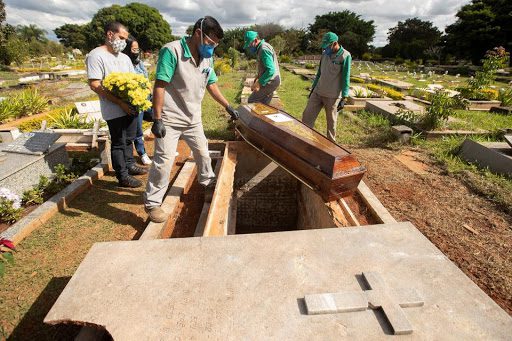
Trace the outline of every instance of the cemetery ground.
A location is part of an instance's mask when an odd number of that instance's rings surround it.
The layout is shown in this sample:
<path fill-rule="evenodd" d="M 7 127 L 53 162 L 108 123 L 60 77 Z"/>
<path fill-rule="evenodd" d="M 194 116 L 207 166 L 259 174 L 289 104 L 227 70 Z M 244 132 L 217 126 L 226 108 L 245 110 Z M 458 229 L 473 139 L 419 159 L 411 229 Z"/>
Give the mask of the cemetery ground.
<path fill-rule="evenodd" d="M 379 115 L 364 111 L 353 113 L 346 111 L 338 119 L 338 142 L 349 149 L 368 169 L 365 181 L 382 203 L 398 221 L 410 221 L 467 275 L 505 310 L 512 315 L 512 180 L 477 168 L 462 161 L 455 152 L 465 138 L 459 136 L 428 141 L 414 134 L 411 145 L 402 145 L 394 142 L 390 121 Z M 110 174 L 93 183 L 92 187 L 81 194 L 71 202 L 68 208 L 60 212 L 19 244 L 14 265 L 9 265 L 5 275 L 0 281 L 0 331 L 13 339 L 68 339 L 77 334 L 77 328 L 46 326 L 41 322 L 94 242 L 138 239 L 148 220 L 142 208 L 142 189 L 121 189 L 117 187 L 115 177 Z M 286 111 L 299 119 L 306 104 L 311 82 L 289 72 L 282 70 L 283 83 L 278 91 Z M 207 94 L 203 104 L 203 122 L 209 140 L 233 140 L 234 134 L 223 111 Z M 460 110 L 456 114 L 457 121 L 448 122 L 460 128 L 492 130 L 512 127 L 512 117 L 489 113 Z M 245 73 L 233 72 L 219 77 L 219 86 L 230 102 L 239 103 Z M 321 113 L 316 125 L 317 130 L 324 133 L 326 128 L 325 114 Z M 145 147 L 152 153 L 152 142 L 148 141 Z M 475 138 L 482 140 L 493 139 L 493 135 Z M 182 159 L 178 158 L 174 170 L 181 166 Z M 186 149 L 181 149 L 180 156 L 188 155 Z M 45 89 L 47 83 L 38 86 Z"/>

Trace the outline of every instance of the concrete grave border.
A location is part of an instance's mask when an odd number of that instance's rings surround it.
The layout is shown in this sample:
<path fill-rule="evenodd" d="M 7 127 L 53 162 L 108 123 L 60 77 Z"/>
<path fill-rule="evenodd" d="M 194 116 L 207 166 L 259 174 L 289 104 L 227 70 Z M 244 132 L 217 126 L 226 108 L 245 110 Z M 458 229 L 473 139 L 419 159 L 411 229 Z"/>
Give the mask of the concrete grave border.
<path fill-rule="evenodd" d="M 11 226 L 5 231 L 0 234 L 0 237 L 6 238 L 12 240 L 14 244 L 18 244 L 35 230 L 45 223 L 58 212 L 66 208 L 69 203 L 77 196 L 91 186 L 94 180 L 99 179 L 104 176 L 107 166 L 99 162 L 97 165 L 78 178 L 62 190 L 50 198 L 33 211 Z"/>

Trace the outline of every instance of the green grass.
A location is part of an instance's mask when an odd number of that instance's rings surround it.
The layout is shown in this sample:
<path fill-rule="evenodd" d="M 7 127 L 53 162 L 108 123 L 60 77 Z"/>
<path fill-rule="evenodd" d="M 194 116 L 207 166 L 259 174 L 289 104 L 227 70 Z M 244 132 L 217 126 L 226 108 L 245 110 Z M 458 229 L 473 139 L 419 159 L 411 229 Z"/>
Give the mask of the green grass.
<path fill-rule="evenodd" d="M 226 112 L 209 94 L 206 93 L 202 104 L 202 117 L 205 133 L 208 139 L 233 140 L 234 138 L 234 131 L 228 127 L 229 116 Z M 233 107 L 237 107 L 240 102 L 240 95 L 243 83 L 242 74 L 233 72 L 219 76 L 218 84 L 221 91 L 226 98 Z"/>
<path fill-rule="evenodd" d="M 505 128 L 512 128 L 512 115 L 504 115 L 482 111 L 457 110 L 454 117 L 462 121 L 448 122 L 448 128 L 454 130 L 472 130 L 474 131 L 480 129 L 491 131 L 496 131 Z"/>

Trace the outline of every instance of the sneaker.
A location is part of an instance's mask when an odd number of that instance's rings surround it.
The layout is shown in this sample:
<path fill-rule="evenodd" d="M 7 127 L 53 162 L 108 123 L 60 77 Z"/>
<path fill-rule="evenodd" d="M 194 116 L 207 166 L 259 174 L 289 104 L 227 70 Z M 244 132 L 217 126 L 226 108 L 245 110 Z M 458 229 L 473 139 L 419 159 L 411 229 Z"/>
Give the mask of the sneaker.
<path fill-rule="evenodd" d="M 128 170 L 129 175 L 143 175 L 147 173 L 148 171 L 147 169 L 136 165 L 133 165 L 129 167 Z"/>
<path fill-rule="evenodd" d="M 119 181 L 119 186 L 121 187 L 136 188 L 142 186 L 143 182 L 131 176 L 126 176 L 128 177 L 123 178 L 120 180 Z"/>
<path fill-rule="evenodd" d="M 148 165 L 152 164 L 152 161 L 146 153 L 141 156 L 141 161 L 144 165 Z"/>
<path fill-rule="evenodd" d="M 157 223 L 161 223 L 166 221 L 168 217 L 168 214 L 160 207 L 155 207 L 149 208 L 145 207 L 145 211 L 148 215 L 150 220 L 153 222 Z"/>

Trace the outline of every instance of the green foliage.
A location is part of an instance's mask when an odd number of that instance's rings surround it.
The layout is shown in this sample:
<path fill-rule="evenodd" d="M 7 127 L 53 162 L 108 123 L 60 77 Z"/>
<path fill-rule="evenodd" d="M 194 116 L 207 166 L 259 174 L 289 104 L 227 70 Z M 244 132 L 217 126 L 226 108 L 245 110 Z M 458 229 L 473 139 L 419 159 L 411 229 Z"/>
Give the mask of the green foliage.
<path fill-rule="evenodd" d="M 40 204 L 44 203 L 44 193 L 45 189 L 50 183 L 48 178 L 44 176 L 40 176 L 39 182 L 36 186 L 31 189 L 24 191 L 22 197 L 22 201 L 24 206 L 28 206 Z"/>
<path fill-rule="evenodd" d="M 31 24 L 29 25 L 20 25 L 16 26 L 16 32 L 20 39 L 30 42 L 31 41 L 38 41 L 44 43 L 48 41 L 46 37 L 47 31 L 38 27 L 37 25 Z"/>
<path fill-rule="evenodd" d="M 318 52 L 320 49 L 320 44 L 322 36 L 326 31 L 331 31 L 337 34 L 342 41 L 342 45 L 356 57 L 361 57 L 365 52 L 369 51 L 369 43 L 373 40 L 375 33 L 375 25 L 373 20 L 365 21 L 359 14 L 346 10 L 341 12 L 330 12 L 326 14 L 316 16 L 314 22 L 309 27 L 312 44 L 311 48 Z"/>
<path fill-rule="evenodd" d="M 70 24 L 65 24 L 53 30 L 55 33 L 61 44 L 67 47 L 80 49 L 84 49 L 87 45 L 87 38 L 86 25 Z"/>
<path fill-rule="evenodd" d="M 11 224 L 15 222 L 20 219 L 22 211 L 22 208 L 15 208 L 13 204 L 13 201 L 7 199 L 3 197 L 0 197 L 0 222 Z"/>
<path fill-rule="evenodd" d="M 9 65 L 12 63 L 16 63 L 19 67 L 28 56 L 28 50 L 29 44 L 21 39 L 14 35 L 10 35 L 6 40 L 5 44 L 0 44 L 0 64 Z"/>
<path fill-rule="evenodd" d="M 388 39 L 389 43 L 383 49 L 383 55 L 386 57 L 392 57 L 399 56 L 406 59 L 416 60 L 425 57 L 427 54 L 427 49 L 438 43 L 441 38 L 441 31 L 429 21 L 424 21 L 417 18 L 406 19 L 404 22 L 399 21 L 397 26 L 390 28 L 388 32 Z"/>
<path fill-rule="evenodd" d="M 316 65 L 312 63 L 306 63 L 305 66 L 306 69 L 315 69 L 316 67 Z"/>
<path fill-rule="evenodd" d="M 510 46 L 512 39 L 512 26 L 510 23 L 510 16 L 512 12 L 512 1 L 506 0 L 472 0 L 469 4 L 462 6 L 456 15 L 457 21 L 445 29 L 446 33 L 446 48 L 447 52 L 459 58 L 470 59 L 476 64 L 480 61 L 481 56 L 488 50 L 496 46 Z"/>
<path fill-rule="evenodd" d="M 230 64 L 231 68 L 235 69 L 238 68 L 240 56 L 240 54 L 237 50 L 232 47 L 230 47 L 227 54 L 230 61 Z"/>
<path fill-rule="evenodd" d="M 271 44 L 275 51 L 278 56 L 286 47 L 286 42 L 284 38 L 282 36 L 278 35 L 276 35 L 276 36 L 268 42 Z"/>
<path fill-rule="evenodd" d="M 279 62 L 282 63 L 292 63 L 292 61 L 293 61 L 291 56 L 287 55 L 280 55 L 279 58 Z"/>
<path fill-rule="evenodd" d="M 435 93 L 430 96 L 430 100 L 431 104 L 427 109 L 425 114 L 422 119 L 421 124 L 424 129 L 428 130 L 432 130 L 440 127 L 442 123 L 447 121 L 449 117 L 454 115 L 454 103 L 453 101 L 444 90 L 440 89 L 435 91 Z"/>
<path fill-rule="evenodd" d="M 0 103 L 0 122 L 5 122 L 11 119 L 34 115 L 43 111 L 48 107 L 48 98 L 39 94 L 37 88 L 28 88 L 11 96 L 10 96 L 5 100 Z"/>
<path fill-rule="evenodd" d="M 473 100 L 493 100 L 498 98 L 498 91 L 486 88 L 492 84 L 495 80 L 497 71 L 505 66 L 509 56 L 503 47 L 497 47 L 492 50 L 488 51 L 482 61 L 483 63 L 481 70 L 477 71 L 474 78 L 468 80 L 466 87 L 462 87 L 458 89 L 465 98 Z"/>
<path fill-rule="evenodd" d="M 14 264 L 14 259 L 13 252 L 15 251 L 15 247 L 13 243 L 9 240 L 4 238 L 0 238 L 0 278 L 4 277 L 5 271 L 5 264 Z"/>
<path fill-rule="evenodd" d="M 48 119 L 45 117 L 40 117 L 22 122 L 18 127 L 20 131 L 25 132 L 29 132 L 40 129 L 43 120 Z"/>
<path fill-rule="evenodd" d="M 131 34 L 136 37 L 142 50 L 158 50 L 165 44 L 173 40 L 171 29 L 169 24 L 162 16 L 156 8 L 140 3 L 134 2 L 124 6 L 116 5 L 100 9 L 93 17 L 90 23 L 85 25 L 84 29 L 87 40 L 87 46 L 82 48 L 86 50 L 94 48 L 99 45 L 103 44 L 105 40 L 104 26 L 108 23 L 114 21 L 120 22 L 126 26 Z"/>
<path fill-rule="evenodd" d="M 512 87 L 507 87 L 509 88 L 504 88 L 500 89 L 498 95 L 497 99 L 501 102 L 501 105 L 507 107 L 512 106 Z"/>
<path fill-rule="evenodd" d="M 84 116 L 80 116 L 76 110 L 77 109 L 71 108 L 73 109 L 64 109 L 57 114 L 53 115 L 48 115 L 48 126 L 52 128 L 61 129 L 92 129 L 94 125 L 94 121 L 86 121 L 87 118 Z"/>

